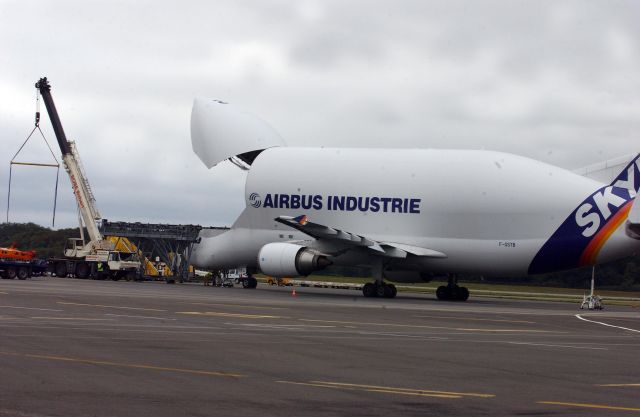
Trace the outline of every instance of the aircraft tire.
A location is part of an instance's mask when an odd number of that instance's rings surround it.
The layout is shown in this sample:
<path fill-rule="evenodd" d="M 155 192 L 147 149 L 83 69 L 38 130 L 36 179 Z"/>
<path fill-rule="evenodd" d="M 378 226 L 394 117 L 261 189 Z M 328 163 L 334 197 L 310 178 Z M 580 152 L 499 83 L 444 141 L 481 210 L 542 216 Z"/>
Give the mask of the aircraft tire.
<path fill-rule="evenodd" d="M 393 284 L 383 284 L 384 293 L 384 297 L 387 298 L 394 298 L 397 292 L 397 290 Z"/>
<path fill-rule="evenodd" d="M 451 296 L 449 289 L 447 286 L 439 286 L 436 291 L 436 295 L 439 301 L 440 300 L 448 300 L 452 297 Z"/>
<path fill-rule="evenodd" d="M 249 283 L 249 287 L 247 287 L 253 289 L 257 288 L 258 283 L 256 278 L 252 277 L 249 277 L 248 279 Z"/>
<path fill-rule="evenodd" d="M 464 287 L 459 287 L 459 289 L 457 293 L 457 297 L 456 299 L 460 301 L 467 301 L 469 297 L 470 294 L 468 288 Z"/>
<path fill-rule="evenodd" d="M 368 297 L 367 298 L 376 296 L 376 289 L 373 283 L 366 283 L 363 287 L 362 289 L 364 297 Z"/>
<path fill-rule="evenodd" d="M 387 295 L 389 292 L 389 290 L 387 290 L 387 285 L 383 283 L 382 285 L 376 285 L 375 288 L 375 296 L 380 297 L 380 298 L 387 297 Z"/>
<path fill-rule="evenodd" d="M 397 289 L 395 285 L 393 284 L 388 284 L 389 289 L 390 287 L 391 293 L 389 298 L 395 298 L 397 294 Z"/>

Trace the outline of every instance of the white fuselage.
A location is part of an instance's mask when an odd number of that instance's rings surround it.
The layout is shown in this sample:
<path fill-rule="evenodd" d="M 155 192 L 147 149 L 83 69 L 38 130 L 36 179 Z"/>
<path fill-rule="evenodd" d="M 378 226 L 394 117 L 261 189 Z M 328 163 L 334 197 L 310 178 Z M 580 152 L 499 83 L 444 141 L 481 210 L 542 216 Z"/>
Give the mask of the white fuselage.
<path fill-rule="evenodd" d="M 620 222 L 622 213 L 615 217 L 613 213 L 636 194 L 617 187 L 614 191 L 624 197 L 608 194 L 604 184 L 563 169 L 520 156 L 490 151 L 418 149 L 364 149 L 276 147 L 264 150 L 253 162 L 246 182 L 245 195 L 247 207 L 230 231 L 212 238 L 204 238 L 194 251 L 193 262 L 198 267 L 219 268 L 243 265 L 255 268 L 257 255 L 261 247 L 270 242 L 305 240 L 311 248 L 316 244 L 308 236 L 275 221 L 277 217 L 307 215 L 310 221 L 378 240 L 432 249 L 447 254 L 446 258 L 413 258 L 398 262 L 399 268 L 438 273 L 466 272 L 490 275 L 523 275 L 581 266 L 587 258 L 583 252 L 593 239 L 600 239 L 588 248 L 591 258 L 599 263 L 634 254 L 640 243 L 626 236 Z M 365 253 L 348 253 L 343 257 L 337 256 L 333 262 L 351 265 L 366 265 L 369 260 Z M 573 248 L 565 253 L 557 247 Z"/>

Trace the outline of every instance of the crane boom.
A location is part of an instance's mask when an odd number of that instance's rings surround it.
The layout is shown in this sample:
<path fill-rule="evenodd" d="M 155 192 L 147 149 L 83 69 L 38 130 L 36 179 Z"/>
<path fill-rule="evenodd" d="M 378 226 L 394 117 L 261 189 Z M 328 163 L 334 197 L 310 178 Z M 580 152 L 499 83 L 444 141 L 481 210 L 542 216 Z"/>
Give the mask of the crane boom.
<path fill-rule="evenodd" d="M 82 167 L 80 157 L 74 142 L 68 141 L 60 120 L 56 107 L 51 94 L 51 87 L 46 77 L 39 80 L 34 86 L 39 90 L 44 102 L 57 140 L 62 153 L 62 158 L 69 177 L 80 213 L 82 221 L 86 227 L 91 241 L 97 243 L 101 242 L 103 238 L 98 228 L 96 223 L 101 217 L 96 208 L 95 200 L 88 181 Z M 80 226 L 82 231 L 82 223 Z"/>

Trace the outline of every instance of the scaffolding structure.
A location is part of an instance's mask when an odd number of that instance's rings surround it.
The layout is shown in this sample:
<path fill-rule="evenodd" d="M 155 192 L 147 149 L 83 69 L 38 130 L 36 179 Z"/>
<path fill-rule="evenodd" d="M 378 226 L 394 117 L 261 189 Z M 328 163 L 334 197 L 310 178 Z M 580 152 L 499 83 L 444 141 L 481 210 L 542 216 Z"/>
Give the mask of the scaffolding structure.
<path fill-rule="evenodd" d="M 199 235 L 203 227 L 199 225 L 178 225 L 119 222 L 113 222 L 103 219 L 100 225 L 100 229 L 103 235 L 108 236 L 124 237 L 130 240 L 144 256 L 150 259 L 157 258 L 164 262 L 171 271 L 172 275 L 165 277 L 167 282 L 173 282 L 177 279 L 181 282 L 190 280 L 189 265 L 194 244 L 199 243 Z M 225 230 L 227 228 L 218 228 Z"/>

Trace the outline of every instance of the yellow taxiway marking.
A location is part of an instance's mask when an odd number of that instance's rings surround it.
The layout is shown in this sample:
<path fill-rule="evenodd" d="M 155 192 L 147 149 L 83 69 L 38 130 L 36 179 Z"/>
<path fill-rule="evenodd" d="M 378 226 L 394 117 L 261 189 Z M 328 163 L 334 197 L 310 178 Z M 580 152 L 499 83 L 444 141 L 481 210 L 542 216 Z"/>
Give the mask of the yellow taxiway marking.
<path fill-rule="evenodd" d="M 150 365 L 123 363 L 106 361 L 86 359 L 66 357 L 48 355 L 26 354 L 0 351 L 0 355 L 49 360 L 84 364 L 109 366 L 126 368 L 141 369 L 172 372 L 212 376 L 216 376 L 238 378 L 247 376 L 245 375 L 227 372 L 189 369 L 156 366 Z"/>
<path fill-rule="evenodd" d="M 121 317 L 132 318 L 146 319 L 163 320 L 174 321 L 177 319 L 173 318 L 158 317 L 142 316 L 131 315 L 111 314 L 105 313 L 105 316 Z"/>
<path fill-rule="evenodd" d="M 148 311 L 163 312 L 168 311 L 163 309 L 141 308 L 137 307 L 117 306 L 109 305 L 87 304 L 81 303 L 65 302 L 56 302 L 62 305 L 85 306 L 91 307 L 108 308 L 118 309 L 133 310 Z"/>
<path fill-rule="evenodd" d="M 453 399 L 458 399 L 466 397 L 492 398 L 496 395 L 489 394 L 467 393 L 415 389 L 390 387 L 372 385 L 354 384 L 333 382 L 321 381 L 297 382 L 279 380 L 278 383 L 326 388 L 347 390 L 354 391 L 361 391 L 383 393 L 412 396 L 431 397 Z"/>
<path fill-rule="evenodd" d="M 239 308 L 258 309 L 284 310 L 290 309 L 286 307 L 257 306 L 253 305 L 227 304 L 229 303 L 189 303 L 193 305 L 214 306 L 235 307 Z"/>
<path fill-rule="evenodd" d="M 520 320 L 493 319 L 470 318 L 464 317 L 439 316 L 418 315 L 417 314 L 416 318 L 425 318 L 446 319 L 461 320 L 489 322 L 510 323 L 532 324 L 536 324 L 536 322 Z"/>
<path fill-rule="evenodd" d="M 440 391 L 404 388 L 368 385 L 332 382 L 322 381 L 310 381 L 313 383 L 339 386 L 359 388 L 384 389 L 387 390 L 412 392 L 419 393 L 434 394 L 455 396 L 464 397 L 492 398 L 496 396 L 492 394 L 471 393 Z"/>
<path fill-rule="evenodd" d="M 280 316 L 264 315 L 243 314 L 239 313 L 210 312 L 177 312 L 176 314 L 190 315 L 201 316 L 224 317 L 242 318 L 257 319 L 276 319 L 285 318 Z"/>
<path fill-rule="evenodd" d="M 308 322 L 322 322 L 327 323 L 350 324 L 361 325 L 384 326 L 392 327 L 415 328 L 438 329 L 461 331 L 491 332 L 506 333 L 510 332 L 535 333 L 558 333 L 554 331 L 523 329 L 493 329 L 471 328 L 446 327 L 442 326 L 414 325 L 409 324 L 387 323 L 364 322 L 344 321 L 325 320 L 313 319 L 299 319 L 297 320 Z"/>
<path fill-rule="evenodd" d="M 19 306 L 12 306 L 0 305 L 0 308 L 17 309 L 31 310 L 44 311 L 50 311 L 61 312 L 65 310 L 56 309 L 40 308 L 25 307 Z"/>
<path fill-rule="evenodd" d="M 557 405 L 562 406 L 583 408 L 600 409 L 619 411 L 629 411 L 640 412 L 640 408 L 623 407 L 606 405 L 594 404 L 575 403 L 565 402 L 543 401 L 538 401 L 538 404 Z"/>
<path fill-rule="evenodd" d="M 598 384 L 595 386 L 604 387 L 640 387 L 640 383 L 629 383 L 625 384 Z"/>
<path fill-rule="evenodd" d="M 39 316 L 37 317 L 29 317 L 32 319 L 36 319 L 57 320 L 62 320 L 93 321 L 114 321 L 114 319 L 96 318 L 88 318 L 66 317 L 55 317 Z"/>
<path fill-rule="evenodd" d="M 436 394 L 420 393 L 404 391 L 399 391 L 388 389 L 383 389 L 363 388 L 344 386 L 339 386 L 319 383 L 315 383 L 309 382 L 310 383 L 287 381 L 274 381 L 279 383 L 295 385 L 319 387 L 323 388 L 338 389 L 354 391 L 361 391 L 385 393 L 394 394 L 415 396 L 444 398 L 451 399 L 455 399 L 462 398 L 461 396 L 441 394 Z"/>

